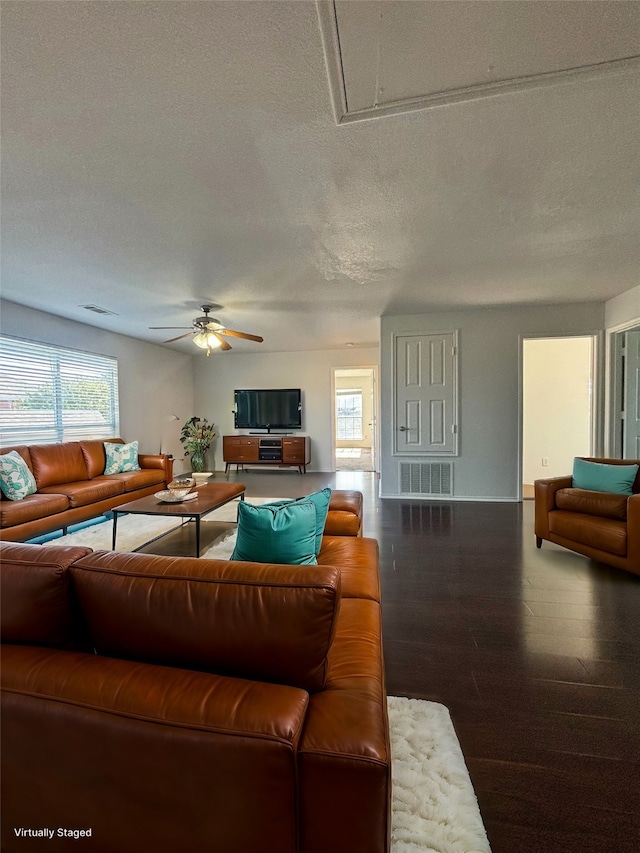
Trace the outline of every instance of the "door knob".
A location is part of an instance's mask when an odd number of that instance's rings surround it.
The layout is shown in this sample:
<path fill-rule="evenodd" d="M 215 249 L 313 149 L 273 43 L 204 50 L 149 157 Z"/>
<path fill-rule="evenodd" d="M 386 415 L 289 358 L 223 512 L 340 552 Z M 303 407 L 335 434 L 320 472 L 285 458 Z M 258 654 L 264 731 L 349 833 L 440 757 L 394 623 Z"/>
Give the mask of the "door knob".
<path fill-rule="evenodd" d="M 399 429 L 400 431 L 405 432 L 403 431 L 408 431 L 408 428 L 405 426 L 400 426 Z"/>

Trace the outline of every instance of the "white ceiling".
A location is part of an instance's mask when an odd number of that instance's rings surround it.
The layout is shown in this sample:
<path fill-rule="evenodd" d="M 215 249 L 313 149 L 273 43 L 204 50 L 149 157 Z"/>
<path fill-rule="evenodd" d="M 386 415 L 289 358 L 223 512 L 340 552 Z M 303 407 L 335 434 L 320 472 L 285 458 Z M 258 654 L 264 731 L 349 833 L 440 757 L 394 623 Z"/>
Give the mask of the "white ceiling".
<path fill-rule="evenodd" d="M 249 2 L 38 2 L 2 0 L 2 295 L 9 300 L 148 341 L 160 342 L 180 332 L 149 331 L 148 325 L 189 325 L 203 302 L 221 305 L 213 314 L 228 326 L 264 336 L 264 344 L 232 341 L 234 352 L 308 350 L 377 343 L 381 314 L 421 313 L 455 307 L 607 300 L 639 284 L 640 2 L 604 2 L 390 2 Z M 101 316 L 77 306 L 93 304 L 116 313 Z M 192 352 L 190 340 L 169 346 Z"/>

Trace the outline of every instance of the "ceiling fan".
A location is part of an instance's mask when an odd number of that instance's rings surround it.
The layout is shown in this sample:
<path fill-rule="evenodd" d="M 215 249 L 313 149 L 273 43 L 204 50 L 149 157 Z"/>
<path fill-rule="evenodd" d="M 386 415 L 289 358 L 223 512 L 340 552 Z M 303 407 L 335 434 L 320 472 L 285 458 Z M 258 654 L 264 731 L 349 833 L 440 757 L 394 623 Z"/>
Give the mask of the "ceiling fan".
<path fill-rule="evenodd" d="M 170 343 L 193 335 L 193 341 L 197 346 L 206 350 L 207 357 L 211 354 L 211 350 L 218 348 L 224 351 L 233 349 L 224 336 L 229 336 L 263 343 L 263 337 L 229 329 L 217 319 L 209 316 L 214 306 L 210 305 L 201 305 L 203 316 L 194 318 L 191 329 L 186 333 L 162 342 Z M 190 327 L 149 327 L 149 329 L 185 329 Z"/>

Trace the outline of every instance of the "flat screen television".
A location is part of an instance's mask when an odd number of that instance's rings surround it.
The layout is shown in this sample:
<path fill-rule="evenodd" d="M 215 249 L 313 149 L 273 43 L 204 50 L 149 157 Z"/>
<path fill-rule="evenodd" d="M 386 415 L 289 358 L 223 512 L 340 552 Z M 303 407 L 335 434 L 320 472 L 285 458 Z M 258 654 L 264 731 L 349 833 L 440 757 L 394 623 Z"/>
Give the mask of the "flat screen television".
<path fill-rule="evenodd" d="M 281 430 L 302 429 L 302 414 L 301 389 L 244 389 L 234 391 L 234 425 L 236 429 L 257 429 L 270 431 L 274 429 Z"/>

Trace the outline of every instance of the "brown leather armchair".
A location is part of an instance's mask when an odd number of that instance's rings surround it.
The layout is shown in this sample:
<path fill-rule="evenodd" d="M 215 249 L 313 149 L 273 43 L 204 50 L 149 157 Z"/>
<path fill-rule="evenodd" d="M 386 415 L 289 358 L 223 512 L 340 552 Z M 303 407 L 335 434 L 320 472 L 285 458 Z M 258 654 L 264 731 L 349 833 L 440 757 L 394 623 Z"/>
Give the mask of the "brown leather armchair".
<path fill-rule="evenodd" d="M 633 484 L 631 496 L 573 488 L 571 475 L 535 481 L 535 526 L 536 544 L 539 549 L 545 539 L 598 561 L 640 575 L 640 469 Z M 640 460 L 627 460 L 580 457 L 590 462 L 626 465 L 640 464 Z"/>

